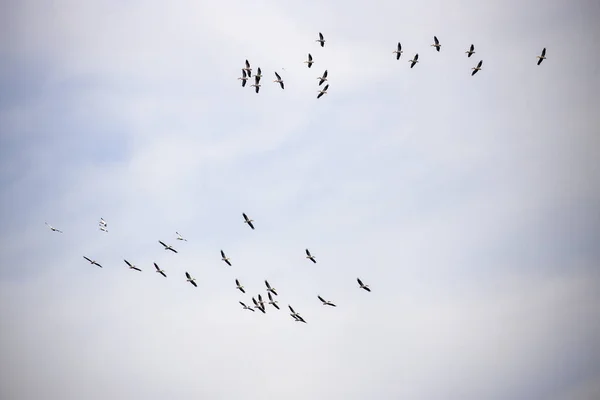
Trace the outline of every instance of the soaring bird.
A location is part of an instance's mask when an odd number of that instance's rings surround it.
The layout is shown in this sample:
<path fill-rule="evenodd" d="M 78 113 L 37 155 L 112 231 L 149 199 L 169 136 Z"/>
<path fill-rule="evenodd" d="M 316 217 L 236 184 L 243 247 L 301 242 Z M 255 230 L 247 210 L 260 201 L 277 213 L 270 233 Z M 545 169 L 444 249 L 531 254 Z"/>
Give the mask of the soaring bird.
<path fill-rule="evenodd" d="M 252 312 L 256 311 L 254 309 L 248 306 L 244 303 L 240 301 L 239 302 L 243 307 L 243 309 L 252 311 Z"/>
<path fill-rule="evenodd" d="M 255 221 L 253 220 L 248 218 L 248 216 L 244 213 L 243 212 L 244 223 L 248 224 L 253 230 L 255 229 L 253 224 L 251 223 Z"/>
<path fill-rule="evenodd" d="M 468 57 L 472 57 L 470 56 L 475 53 L 474 49 L 474 45 L 472 44 L 471 43 L 469 50 L 464 53 L 468 55 Z"/>
<path fill-rule="evenodd" d="M 276 71 L 275 74 L 275 75 L 277 79 L 272 82 L 279 83 L 282 89 L 284 89 L 284 83 L 280 76 Z"/>
<path fill-rule="evenodd" d="M 238 279 L 235 279 L 236 287 L 236 289 L 240 290 L 241 292 L 245 294 L 246 293 L 243 286 L 240 283 Z"/>
<path fill-rule="evenodd" d="M 313 60 L 312 56 L 309 52 L 308 56 L 308 60 L 304 61 L 308 66 L 308 68 L 311 68 L 312 64 L 314 63 Z"/>
<path fill-rule="evenodd" d="M 91 259 L 85 256 L 82 257 L 85 259 L 93 265 L 95 265 L 101 268 L 103 268 L 102 265 L 101 265 L 97 262 L 95 260 L 91 260 Z"/>
<path fill-rule="evenodd" d="M 162 245 L 163 245 L 165 250 L 169 250 L 175 253 L 179 253 L 172 247 L 173 246 L 167 245 L 163 242 L 159 240 L 158 242 Z"/>
<path fill-rule="evenodd" d="M 357 277 L 357 282 L 358 282 L 360 286 L 359 287 L 369 292 L 371 291 L 368 285 L 364 285 L 362 281 L 358 278 Z"/>
<path fill-rule="evenodd" d="M 129 269 L 133 269 L 134 270 L 139 271 L 141 272 L 142 270 L 129 262 L 126 260 L 123 261 L 129 266 Z"/>
<path fill-rule="evenodd" d="M 322 48 L 323 47 L 324 47 L 326 41 L 325 41 L 323 36 L 321 32 L 319 32 L 319 39 L 316 40 L 316 42 L 319 42 Z"/>
<path fill-rule="evenodd" d="M 187 241 L 187 239 L 183 238 L 181 234 L 179 232 L 175 232 L 177 236 L 177 238 L 175 239 L 182 241 Z"/>
<path fill-rule="evenodd" d="M 255 92 L 258 94 L 261 86 L 259 82 L 260 82 L 260 77 L 257 75 L 255 75 L 255 83 L 252 85 L 250 86 L 255 87 Z"/>
<path fill-rule="evenodd" d="M 259 310 L 264 313 L 262 314 L 266 313 L 265 309 L 261 306 L 259 302 L 258 303 L 254 297 L 252 297 L 252 300 L 255 305 L 254 308 L 259 309 Z"/>
<path fill-rule="evenodd" d="M 540 65 L 543 60 L 546 59 L 546 55 L 545 57 L 546 52 L 546 48 L 543 48 L 542 52 L 540 56 L 537 56 L 538 60 L 537 65 Z"/>
<path fill-rule="evenodd" d="M 418 60 L 419 55 L 418 54 L 418 52 L 411 61 L 410 59 L 409 61 L 411 64 L 410 68 L 413 68 L 416 64 L 416 63 L 420 62 Z"/>
<path fill-rule="evenodd" d="M 231 266 L 230 259 L 224 255 L 226 254 L 224 253 L 222 249 L 220 252 L 222 257 L 222 261 L 224 261 L 226 263 L 230 266 Z"/>
<path fill-rule="evenodd" d="M 244 70 L 245 70 L 247 74 L 246 74 L 249 79 L 251 77 L 251 73 L 252 69 L 251 70 L 250 64 L 248 60 L 245 61 L 245 66 Z"/>
<path fill-rule="evenodd" d="M 322 305 L 327 305 L 329 306 L 336 307 L 336 305 L 329 301 L 324 300 L 319 294 L 318 296 L 319 300 L 324 304 Z"/>
<path fill-rule="evenodd" d="M 312 255 L 311 254 L 309 250 L 307 249 L 305 250 L 306 254 L 306 258 L 311 260 L 314 263 L 316 263 L 316 260 L 314 256 Z"/>
<path fill-rule="evenodd" d="M 265 282 L 267 288 L 267 292 L 273 293 L 274 295 L 278 295 L 275 288 L 271 287 L 268 281 L 266 279 Z"/>
<path fill-rule="evenodd" d="M 327 79 L 328 72 L 329 71 L 325 70 L 322 76 L 317 78 L 319 81 L 319 86 L 324 83 Z"/>
<path fill-rule="evenodd" d="M 434 44 L 430 45 L 433 47 L 435 47 L 438 52 L 440 51 L 441 45 L 439 42 L 439 41 L 435 35 L 434 38 Z"/>
<path fill-rule="evenodd" d="M 395 51 L 392 52 L 396 54 L 396 59 L 399 60 L 401 56 L 402 52 L 403 53 L 401 45 L 400 41 L 399 43 L 398 41 L 397 48 Z"/>
<path fill-rule="evenodd" d="M 257 74 L 255 74 L 255 80 L 257 84 L 259 83 L 261 78 L 262 78 L 261 68 L 259 66 L 257 69 Z"/>
<path fill-rule="evenodd" d="M 260 306 L 260 307 L 264 309 L 265 307 L 265 303 L 262 298 L 261 294 L 258 294 L 258 303 Z"/>
<path fill-rule="evenodd" d="M 197 285 L 195 281 L 195 278 L 192 278 L 190 274 L 187 272 L 185 272 L 186 277 L 186 281 L 191 283 L 194 287 L 197 287 Z"/>
<path fill-rule="evenodd" d="M 318 99 L 324 95 L 325 94 L 327 94 L 327 90 L 329 86 L 330 85 L 326 85 L 323 89 L 324 90 L 319 90 L 318 93 L 319 93 L 317 97 L 317 99 Z"/>
<path fill-rule="evenodd" d="M 273 305 L 276 309 L 280 309 L 278 305 L 277 306 L 278 301 L 273 300 L 273 298 L 270 292 L 268 294 L 269 302 L 267 303 Z"/>
<path fill-rule="evenodd" d="M 289 310 L 290 308 L 291 313 L 290 315 L 298 322 L 302 322 L 306 323 L 306 321 L 301 317 L 299 313 L 295 312 L 291 305 L 288 305 Z"/>
<path fill-rule="evenodd" d="M 481 68 L 482 64 L 483 61 L 481 60 L 477 65 L 476 67 L 471 68 L 473 71 L 471 75 L 473 76 L 474 75 L 480 70 L 483 68 Z"/>
<path fill-rule="evenodd" d="M 62 231 L 56 228 L 55 228 L 46 222 L 45 223 L 52 231 L 60 233 L 64 233 Z"/>
<path fill-rule="evenodd" d="M 248 79 L 248 77 L 245 69 L 242 69 L 242 77 L 238 77 L 237 79 L 242 81 L 242 87 L 245 87 L 246 83 Z"/>
<path fill-rule="evenodd" d="M 156 264 L 158 263 L 154 263 L 155 269 L 156 267 L 156 272 L 159 273 L 166 278 L 167 277 L 164 271 L 165 270 L 160 269 L 158 265 Z"/>

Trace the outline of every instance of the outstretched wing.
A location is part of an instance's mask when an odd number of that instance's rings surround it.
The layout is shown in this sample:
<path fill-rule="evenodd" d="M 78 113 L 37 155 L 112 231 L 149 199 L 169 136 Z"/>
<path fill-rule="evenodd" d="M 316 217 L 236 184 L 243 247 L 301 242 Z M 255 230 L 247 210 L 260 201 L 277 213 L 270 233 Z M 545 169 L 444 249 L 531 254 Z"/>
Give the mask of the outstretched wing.
<path fill-rule="evenodd" d="M 323 303 L 327 302 L 319 295 L 318 296 L 319 300 L 323 302 Z"/>
<path fill-rule="evenodd" d="M 358 278 L 357 277 L 357 282 L 358 282 L 360 286 L 364 286 L 362 281 Z"/>
<path fill-rule="evenodd" d="M 92 260 L 85 256 L 82 257 L 91 263 L 94 262 Z"/>
<path fill-rule="evenodd" d="M 133 267 L 131 263 L 126 260 L 123 261 L 128 265 L 128 266 Z"/>

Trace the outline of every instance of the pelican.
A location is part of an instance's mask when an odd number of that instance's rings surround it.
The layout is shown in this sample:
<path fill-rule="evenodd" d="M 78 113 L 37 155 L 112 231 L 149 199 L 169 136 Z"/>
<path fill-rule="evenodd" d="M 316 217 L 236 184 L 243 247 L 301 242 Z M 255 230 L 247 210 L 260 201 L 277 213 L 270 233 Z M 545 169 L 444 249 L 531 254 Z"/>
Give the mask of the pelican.
<path fill-rule="evenodd" d="M 273 305 L 276 309 L 280 309 L 278 305 L 277 306 L 278 301 L 274 301 L 272 296 L 270 292 L 268 294 L 269 302 L 267 303 Z"/>
<path fill-rule="evenodd" d="M 289 310 L 290 308 L 291 313 L 290 315 L 297 321 L 306 323 L 302 317 L 301 317 L 299 313 L 295 312 L 291 305 L 288 305 Z"/>
<path fill-rule="evenodd" d="M 265 280 L 265 283 L 267 288 L 267 292 L 273 293 L 274 295 L 278 295 L 275 288 L 271 287 L 267 280 Z"/>
<path fill-rule="evenodd" d="M 413 68 L 416 64 L 416 63 L 420 62 L 418 60 L 418 52 L 411 61 L 410 59 L 409 61 L 411 64 L 410 68 Z"/>
<path fill-rule="evenodd" d="M 99 229 L 104 232 L 108 233 L 108 231 L 106 227 L 104 226 L 100 226 Z"/>
<path fill-rule="evenodd" d="M 467 51 L 464 53 L 468 55 L 468 57 L 472 57 L 470 56 L 475 53 L 474 49 L 474 45 L 472 43 L 468 51 Z"/>
<path fill-rule="evenodd" d="M 242 77 L 238 77 L 237 79 L 242 81 L 242 87 L 245 87 L 246 83 L 247 83 L 248 77 L 246 74 L 246 70 L 244 69 L 242 69 Z"/>
<path fill-rule="evenodd" d="M 222 249 L 220 252 L 222 257 L 222 261 L 224 261 L 226 263 L 230 266 L 231 266 L 230 259 L 224 255 L 226 254 L 224 253 Z"/>
<path fill-rule="evenodd" d="M 243 309 L 252 311 L 253 313 L 255 310 L 248 306 L 244 303 L 240 301 L 239 303 L 243 306 Z"/>
<path fill-rule="evenodd" d="M 284 89 L 284 83 L 280 76 L 276 71 L 275 74 L 275 75 L 277 79 L 272 82 L 279 83 L 282 89 Z"/>
<path fill-rule="evenodd" d="M 101 217 L 99 223 L 99 224 L 103 226 L 107 226 L 107 224 L 105 220 Z"/>
<path fill-rule="evenodd" d="M 64 233 L 62 231 L 56 228 L 55 228 L 46 222 L 45 223 L 52 231 L 60 233 Z"/>
<path fill-rule="evenodd" d="M 306 258 L 311 260 L 314 263 L 316 263 L 316 261 L 315 257 L 311 255 L 310 251 L 307 248 L 305 251 L 307 255 L 306 254 Z"/>
<path fill-rule="evenodd" d="M 250 64 L 248 60 L 245 61 L 245 66 L 244 71 L 248 72 L 247 73 L 247 77 L 249 78 L 251 77 L 251 73 L 252 69 L 251 70 Z"/>
<path fill-rule="evenodd" d="M 255 74 L 255 80 L 257 84 L 258 84 L 258 83 L 262 77 L 261 68 L 259 67 L 258 66 L 257 71 L 259 73 Z"/>
<path fill-rule="evenodd" d="M 327 79 L 328 72 L 326 69 L 325 71 L 321 77 L 317 77 L 317 78 L 319 81 L 319 86 L 324 83 Z"/>
<path fill-rule="evenodd" d="M 167 277 L 164 271 L 165 270 L 160 269 L 158 265 L 155 263 L 154 262 L 155 269 L 156 267 L 156 272 L 159 273 L 166 278 Z"/>
<path fill-rule="evenodd" d="M 261 307 L 261 305 L 256 300 L 253 296 L 252 299 L 252 300 L 255 305 L 254 308 L 259 309 L 262 313 L 263 311 L 263 314 L 267 312 Z"/>
<path fill-rule="evenodd" d="M 179 253 L 172 247 L 173 246 L 167 245 L 163 242 L 159 240 L 159 243 L 164 246 L 165 251 L 166 250 L 169 250 L 175 253 Z"/>
<path fill-rule="evenodd" d="M 392 52 L 396 54 L 396 59 L 399 60 L 401 56 L 402 52 L 403 53 L 402 49 L 401 44 L 399 41 L 397 45 L 397 50 L 396 50 Z"/>
<path fill-rule="evenodd" d="M 186 278 L 187 278 L 186 281 L 191 283 L 194 287 L 197 287 L 197 285 L 195 281 L 195 278 L 192 278 L 190 274 L 187 272 L 185 272 Z"/>
<path fill-rule="evenodd" d="M 311 68 L 312 64 L 314 63 L 313 60 L 312 56 L 309 52 L 308 56 L 308 60 L 303 62 L 306 63 L 308 66 L 308 68 Z"/>
<path fill-rule="evenodd" d="M 255 221 L 253 220 L 248 218 L 248 216 L 244 213 L 242 214 L 244 218 L 244 223 L 247 223 L 253 230 L 255 229 L 253 224 L 251 223 Z"/>
<path fill-rule="evenodd" d="M 329 86 L 330 85 L 326 85 L 323 89 L 324 90 L 319 90 L 318 93 L 319 93 L 317 97 L 317 99 L 318 99 L 323 96 L 323 95 L 327 93 L 327 90 Z"/>
<path fill-rule="evenodd" d="M 177 236 L 177 238 L 175 239 L 182 241 L 187 241 L 187 239 L 183 238 L 181 234 L 179 232 L 175 232 Z"/>
<path fill-rule="evenodd" d="M 438 52 L 440 51 L 441 45 L 440 46 L 439 41 L 435 35 L 434 38 L 434 44 L 430 45 L 433 47 L 435 47 Z"/>
<path fill-rule="evenodd" d="M 250 86 L 255 87 L 255 92 L 258 94 L 261 86 L 259 82 L 261 77 L 255 76 L 255 84 L 254 84 Z"/>
<path fill-rule="evenodd" d="M 265 307 L 265 303 L 262 298 L 261 294 L 258 294 L 258 303 L 260 306 L 260 307 L 264 309 Z"/>
<path fill-rule="evenodd" d="M 329 301 L 324 300 L 319 294 L 318 296 L 319 300 L 324 304 L 322 305 L 327 305 L 329 306 L 336 307 L 336 305 Z"/>
<path fill-rule="evenodd" d="M 129 262 L 126 260 L 123 261 L 129 266 L 129 270 L 130 269 L 136 270 L 141 272 L 142 270 Z"/>
<path fill-rule="evenodd" d="M 364 285 L 362 281 L 358 278 L 357 279 L 358 284 L 359 282 L 360 288 L 361 288 L 369 292 L 371 291 L 368 285 Z"/>
<path fill-rule="evenodd" d="M 543 60 L 546 59 L 546 55 L 545 57 L 546 52 L 546 48 L 543 48 L 542 52 L 540 56 L 537 56 L 538 60 L 537 65 L 540 65 Z"/>
<path fill-rule="evenodd" d="M 315 41 L 320 43 L 321 47 L 324 47 L 326 41 L 325 40 L 321 32 L 319 32 L 319 39 L 315 40 Z"/>
<path fill-rule="evenodd" d="M 103 268 L 99 263 L 94 260 L 92 260 L 89 258 L 85 256 L 82 257 L 85 259 L 93 265 L 97 265 L 98 267 Z"/>
<path fill-rule="evenodd" d="M 481 68 L 482 64 L 483 61 L 481 60 L 477 65 L 476 67 L 471 68 L 473 71 L 471 75 L 473 76 L 474 75 L 480 70 L 483 68 Z"/>
<path fill-rule="evenodd" d="M 240 283 L 238 279 L 235 279 L 236 287 L 236 289 L 240 290 L 241 292 L 245 294 L 246 293 L 243 286 Z"/>

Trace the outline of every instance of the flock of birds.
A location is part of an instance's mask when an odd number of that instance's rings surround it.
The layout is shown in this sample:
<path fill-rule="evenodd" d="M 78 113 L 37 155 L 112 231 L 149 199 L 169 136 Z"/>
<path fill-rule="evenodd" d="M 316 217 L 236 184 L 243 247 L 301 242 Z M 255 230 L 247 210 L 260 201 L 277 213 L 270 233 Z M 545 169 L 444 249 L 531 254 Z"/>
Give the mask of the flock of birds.
<path fill-rule="evenodd" d="M 244 310 L 248 310 L 253 312 L 257 309 L 263 313 L 266 313 L 267 304 L 279 310 L 278 301 L 272 296 L 278 296 L 276 288 L 272 287 L 269 282 L 265 280 L 266 291 L 268 302 L 264 301 L 261 293 L 251 299 L 254 305 L 250 306 L 241 301 L 238 301 Z M 295 321 L 306 323 L 305 319 L 289 305 L 290 315 Z M 242 213 L 244 223 L 248 225 L 253 230 L 255 231 L 254 220 L 249 218 L 246 213 Z M 185 271 L 186 282 L 188 282 L 195 287 L 197 286 L 196 280 L 189 272 Z M 170 251 L 177 254 L 178 252 L 174 247 L 159 240 L 158 243 L 162 245 L 164 250 Z M 231 259 L 227 257 L 224 251 L 220 249 L 221 260 L 229 266 L 232 266 Z M 317 295 L 323 306 L 338 307 L 332 302 L 324 299 L 321 295 Z M 124 262 L 129 269 L 142 272 L 142 269 L 125 259 Z M 166 272 L 162 269 L 154 261 L 155 272 L 166 278 L 167 276 Z M 360 278 L 357 278 L 358 288 L 371 292 L 369 286 L 364 284 Z M 316 264 L 317 262 L 315 256 L 311 254 L 310 250 L 305 248 L 306 258 Z M 247 294 L 244 287 L 236 277 L 235 281 L 236 289 L 245 294 Z M 107 233 L 107 222 L 101 217 L 99 224 L 100 230 Z M 82 257 L 92 265 L 103 268 L 101 264 L 95 260 L 86 256 Z M 175 240 L 182 241 L 188 241 L 179 232 L 175 232 L 177 236 Z M 63 233 L 63 231 L 54 227 L 46 222 L 45 224 L 54 232 Z"/>
<path fill-rule="evenodd" d="M 242 76 L 237 79 L 242 81 L 242 87 L 246 87 L 246 83 L 252 76 L 252 69 L 249 61 L 246 59 L 244 68 L 242 68 Z M 263 75 L 260 66 L 254 76 L 255 80 L 251 87 L 255 87 L 255 92 L 258 94 L 261 86 L 260 81 Z M 403 52 L 401 42 L 397 42 L 397 48 L 393 52 L 396 56 L 396 60 L 400 59 Z M 279 83 L 281 89 L 285 89 L 284 82 L 279 73 L 274 72 L 276 79 L 272 82 Z M 482 70 L 483 60 L 480 60 L 476 66 L 471 68 L 472 71 L 471 76 L 475 75 L 478 71 Z M 417 52 L 414 57 L 408 61 L 411 69 L 419 62 L 419 55 Z M 543 60 L 546 59 L 546 48 L 543 48 L 541 55 L 537 56 L 537 65 L 540 65 Z M 442 46 L 436 36 L 434 36 L 434 43 L 430 45 L 440 52 Z M 320 87 L 327 80 L 328 70 L 325 70 L 322 76 L 318 77 Z M 323 34 L 319 31 L 319 38 L 315 40 L 321 47 L 325 47 L 325 41 Z M 322 90 L 318 90 L 317 99 L 321 98 L 328 91 L 329 85 L 328 83 Z M 308 53 L 307 61 L 303 61 L 310 69 L 314 63 L 312 55 Z M 469 48 L 465 53 L 470 58 L 475 52 L 475 48 L 472 43 Z"/>

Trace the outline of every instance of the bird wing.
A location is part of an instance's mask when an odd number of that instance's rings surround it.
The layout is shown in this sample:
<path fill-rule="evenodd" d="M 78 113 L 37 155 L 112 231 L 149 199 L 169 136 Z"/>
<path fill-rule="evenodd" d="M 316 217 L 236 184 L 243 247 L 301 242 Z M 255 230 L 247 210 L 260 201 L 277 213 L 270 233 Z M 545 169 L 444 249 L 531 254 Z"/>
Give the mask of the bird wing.
<path fill-rule="evenodd" d="M 191 284 L 195 287 L 197 287 L 197 284 L 193 281 L 191 281 Z"/>
<path fill-rule="evenodd" d="M 240 303 L 245 309 L 247 307 L 243 302 L 239 301 L 239 305 Z"/>
<path fill-rule="evenodd" d="M 160 274 L 166 278 L 167 277 L 165 273 L 163 271 L 159 271 Z"/>
<path fill-rule="evenodd" d="M 470 52 L 474 51 L 474 46 L 475 45 L 471 44 L 469 52 L 470 50 Z"/>
<path fill-rule="evenodd" d="M 289 305 L 288 306 L 289 308 L 292 313 L 296 314 L 293 308 Z"/>
<path fill-rule="evenodd" d="M 248 225 L 253 229 L 255 229 L 253 224 L 251 223 L 253 222 L 248 222 Z"/>
<path fill-rule="evenodd" d="M 270 301 L 274 301 L 273 300 L 272 296 L 270 292 L 268 292 L 268 297 Z"/>
<path fill-rule="evenodd" d="M 246 68 L 250 68 L 250 64 L 248 60 L 245 61 Z"/>
<path fill-rule="evenodd" d="M 328 70 L 325 70 L 324 74 L 323 72 L 323 78 L 326 78 L 328 74 Z"/>
<path fill-rule="evenodd" d="M 279 310 L 280 309 L 278 305 L 274 303 L 273 306 Z"/>
<path fill-rule="evenodd" d="M 94 262 L 92 260 L 85 256 L 82 257 L 91 263 Z"/>
<path fill-rule="evenodd" d="M 371 292 L 371 289 L 366 287 L 364 289 L 369 292 Z"/>
<path fill-rule="evenodd" d="M 320 92 L 317 97 L 317 99 L 318 99 L 323 96 L 323 92 Z"/>
<path fill-rule="evenodd" d="M 312 61 L 312 56 L 309 52 L 308 57 L 309 61 Z"/>
<path fill-rule="evenodd" d="M 434 37 L 434 41 L 436 45 L 439 44 L 439 41 L 435 35 Z"/>
<path fill-rule="evenodd" d="M 327 302 L 319 295 L 318 296 L 319 300 L 323 302 L 323 303 Z"/>
<path fill-rule="evenodd" d="M 319 32 L 319 36 L 320 40 L 323 40 L 323 36 L 321 32 Z"/>
<path fill-rule="evenodd" d="M 238 279 L 235 279 L 236 285 L 237 286 L 241 286 Z"/>
<path fill-rule="evenodd" d="M 311 257 L 310 251 L 307 249 L 305 251 L 307 255 L 307 256 Z"/>
<path fill-rule="evenodd" d="M 223 250 L 220 251 L 222 258 L 226 258 L 224 253 Z"/>
<path fill-rule="evenodd" d="M 258 304 L 255 298 L 253 297 L 252 296 L 252 300 L 255 305 L 258 306 Z"/>
<path fill-rule="evenodd" d="M 545 56 L 546 52 L 546 48 L 543 48 L 542 54 L 541 54 L 543 58 Z"/>
<path fill-rule="evenodd" d="M 283 90 L 284 88 L 284 83 L 282 82 L 280 82 L 280 85 Z"/>
<path fill-rule="evenodd" d="M 282 80 L 281 79 L 280 75 L 276 72 L 275 71 L 275 75 L 278 80 Z"/>
<path fill-rule="evenodd" d="M 414 60 L 416 60 L 414 61 L 418 60 L 419 57 L 418 52 L 415 56 Z"/>
<path fill-rule="evenodd" d="M 243 215 L 243 216 L 246 221 L 248 221 L 248 217 L 247 216 L 244 212 Z"/>
<path fill-rule="evenodd" d="M 362 281 L 358 278 L 357 277 L 357 282 L 358 282 L 360 286 L 364 286 Z"/>
<path fill-rule="evenodd" d="M 187 278 L 187 279 L 191 279 L 191 277 L 189 273 L 187 272 L 185 272 L 185 274 Z"/>
<path fill-rule="evenodd" d="M 136 270 L 141 272 L 141 269 L 136 267 L 132 267 L 132 269 Z"/>
<path fill-rule="evenodd" d="M 260 302 L 264 301 L 262 299 L 262 297 L 259 293 L 258 298 L 259 302 Z"/>
<path fill-rule="evenodd" d="M 479 69 L 482 65 L 482 61 L 483 63 L 482 59 L 478 64 L 477 66 Z"/>
<path fill-rule="evenodd" d="M 129 266 L 132 267 L 132 264 L 126 260 L 123 261 Z"/>
<path fill-rule="evenodd" d="M 323 91 L 327 91 L 329 86 L 329 84 L 328 84 L 324 87 Z"/>
<path fill-rule="evenodd" d="M 159 267 L 155 262 L 154 265 L 157 271 L 160 271 L 160 268 Z"/>
<path fill-rule="evenodd" d="M 231 266 L 231 264 L 229 260 L 225 260 L 226 264 L 229 264 L 227 265 Z"/>
<path fill-rule="evenodd" d="M 261 79 L 260 76 L 256 75 L 255 76 L 255 85 L 259 85 L 260 79 Z"/>
<path fill-rule="evenodd" d="M 168 247 L 165 243 L 159 240 L 159 243 L 165 247 L 166 249 Z"/>
<path fill-rule="evenodd" d="M 258 71 L 258 75 L 263 75 L 261 73 L 261 69 L 259 66 Z"/>
<path fill-rule="evenodd" d="M 178 253 L 178 251 L 170 247 L 168 249 L 174 252 L 174 253 Z"/>
<path fill-rule="evenodd" d="M 266 287 L 269 289 L 271 289 L 271 287 L 267 280 L 265 280 Z"/>

